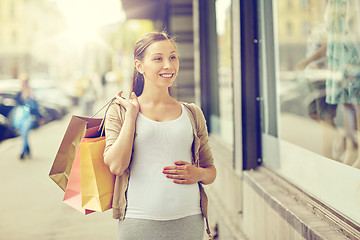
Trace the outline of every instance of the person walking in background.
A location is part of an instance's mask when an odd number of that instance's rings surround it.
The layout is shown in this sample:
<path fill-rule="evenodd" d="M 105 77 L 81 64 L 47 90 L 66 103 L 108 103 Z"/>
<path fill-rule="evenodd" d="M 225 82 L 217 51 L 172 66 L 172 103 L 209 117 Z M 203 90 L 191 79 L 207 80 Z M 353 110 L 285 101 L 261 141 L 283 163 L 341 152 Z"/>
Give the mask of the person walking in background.
<path fill-rule="evenodd" d="M 20 159 L 22 160 L 26 157 L 30 157 L 30 149 L 29 144 L 28 137 L 30 130 L 34 127 L 36 123 L 43 124 L 44 122 L 42 115 L 38 112 L 38 104 L 35 98 L 34 92 L 29 85 L 29 78 L 27 74 L 21 74 L 20 78 L 22 82 L 21 90 L 20 91 L 15 98 L 17 105 L 15 108 L 15 112 L 13 118 L 13 124 L 15 128 L 19 133 L 23 141 L 21 154 L 20 155 Z"/>
<path fill-rule="evenodd" d="M 134 69 L 130 99 L 125 99 L 121 96 L 122 90 L 116 97 L 115 104 L 111 105 L 107 113 L 105 126 L 106 144 L 104 155 L 104 161 L 109 167 L 111 172 L 116 175 L 113 203 L 113 210 L 114 218 L 119 219 L 119 240 L 140 239 L 172 239 L 177 240 L 182 239 L 203 240 L 205 216 L 208 234 L 210 234 L 207 217 L 207 198 L 202 185 L 210 184 L 216 179 L 216 170 L 208 141 L 208 135 L 205 119 L 201 109 L 194 104 L 179 102 L 171 96 L 169 88 L 173 85 L 179 70 L 179 64 L 177 48 L 174 41 L 168 34 L 161 32 L 151 32 L 142 36 L 135 45 L 134 54 Z"/>

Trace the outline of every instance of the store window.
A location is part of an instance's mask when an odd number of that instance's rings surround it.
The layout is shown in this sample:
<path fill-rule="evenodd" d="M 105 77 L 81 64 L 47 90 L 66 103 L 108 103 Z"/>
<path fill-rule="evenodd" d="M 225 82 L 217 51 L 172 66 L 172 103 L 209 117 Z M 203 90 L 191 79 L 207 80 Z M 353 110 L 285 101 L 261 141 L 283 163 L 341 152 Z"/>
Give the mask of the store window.
<path fill-rule="evenodd" d="M 15 8 L 15 3 L 16 2 L 12 1 L 10 3 L 10 16 L 14 18 L 15 16 L 15 10 L 16 6 Z"/>
<path fill-rule="evenodd" d="M 356 0 L 341 0 L 291 1 L 273 0 L 271 6 L 273 10 L 271 18 L 275 21 L 267 21 L 262 28 L 266 28 L 266 24 L 272 24 L 274 44 L 272 53 L 269 49 L 262 51 L 268 55 L 261 60 L 274 61 L 273 69 L 264 69 L 262 75 L 273 73 L 266 77 L 262 84 L 263 88 L 267 87 L 274 93 L 272 97 L 263 89 L 263 151 L 264 165 L 276 171 L 291 182 L 356 222 L 360 223 L 360 205 L 360 194 L 357 187 L 360 183 L 360 47 L 360 2 Z M 288 24 L 294 20 L 295 15 L 299 24 L 291 24 L 291 37 L 288 33 L 290 28 Z M 270 115 L 270 109 L 276 109 L 276 114 Z M 274 135 L 273 131 L 267 126 L 272 126 L 276 131 Z M 268 11 L 263 11 L 265 19 Z M 263 38 L 270 37 L 265 34 Z M 304 34 L 306 27 L 308 32 Z"/>
<path fill-rule="evenodd" d="M 18 40 L 17 36 L 17 32 L 15 31 L 13 31 L 11 36 L 11 40 L 13 44 L 16 44 L 17 42 L 17 38 Z"/>
<path fill-rule="evenodd" d="M 218 49 L 217 55 L 218 57 L 218 77 L 219 115 L 211 115 L 212 132 L 218 134 L 224 141 L 230 145 L 232 145 L 234 140 L 233 107 L 233 89 L 232 56 L 232 40 L 231 27 L 232 23 L 231 12 L 231 0 L 216 0 L 216 25 Z"/>

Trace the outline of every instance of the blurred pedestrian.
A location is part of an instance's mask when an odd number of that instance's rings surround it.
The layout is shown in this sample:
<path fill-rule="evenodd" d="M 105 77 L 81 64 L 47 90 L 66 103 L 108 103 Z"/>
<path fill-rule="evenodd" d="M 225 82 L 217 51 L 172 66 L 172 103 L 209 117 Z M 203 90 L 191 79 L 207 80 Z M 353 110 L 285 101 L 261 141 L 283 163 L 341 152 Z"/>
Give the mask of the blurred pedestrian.
<path fill-rule="evenodd" d="M 88 117 L 92 115 L 94 110 L 93 109 L 95 102 L 99 97 L 100 96 L 101 88 L 100 78 L 98 78 L 96 74 L 95 74 L 90 75 L 90 76 L 79 79 L 81 88 L 80 103 L 80 105 L 82 109 L 82 113 L 84 116 L 88 116 Z"/>
<path fill-rule="evenodd" d="M 28 138 L 29 133 L 32 128 L 38 124 L 42 125 L 44 122 L 42 115 L 39 113 L 37 100 L 36 101 L 33 89 L 29 85 L 29 78 L 27 74 L 22 74 L 20 77 L 22 84 L 20 92 L 16 95 L 15 99 L 17 103 L 13 117 L 13 124 L 15 128 L 19 133 L 23 141 L 21 154 L 20 155 L 20 159 L 22 160 L 26 157 L 30 157 L 30 150 Z"/>
<path fill-rule="evenodd" d="M 119 220 L 119 240 L 140 239 L 183 239 L 202 240 L 204 232 L 204 222 L 203 217 L 205 217 L 208 230 L 207 211 L 207 199 L 202 185 L 210 184 L 215 180 L 216 170 L 208 141 L 208 134 L 204 117 L 200 108 L 193 104 L 179 102 L 170 95 L 169 89 L 173 84 L 179 70 L 179 64 L 177 48 L 174 40 L 167 34 L 160 31 L 144 34 L 136 44 L 134 52 L 134 74 L 130 99 L 125 99 L 116 94 L 117 103 L 110 106 L 106 119 L 106 146 L 104 156 L 104 160 L 113 174 L 117 175 L 114 192 L 113 205 L 114 217 Z"/>

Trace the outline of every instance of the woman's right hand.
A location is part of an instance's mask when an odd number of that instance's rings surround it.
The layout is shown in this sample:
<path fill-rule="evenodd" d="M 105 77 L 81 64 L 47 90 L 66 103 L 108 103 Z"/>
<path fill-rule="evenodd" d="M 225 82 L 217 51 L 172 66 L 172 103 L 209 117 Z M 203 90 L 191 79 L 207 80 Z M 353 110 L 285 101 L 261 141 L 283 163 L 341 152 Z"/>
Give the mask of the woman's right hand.
<path fill-rule="evenodd" d="M 140 107 L 137 96 L 136 95 L 133 91 L 131 94 L 130 99 L 126 99 L 121 96 L 123 91 L 121 91 L 115 96 L 116 98 L 115 103 L 116 103 L 122 106 L 126 109 L 126 113 L 125 114 L 127 119 L 128 117 L 136 119 L 139 111 Z"/>

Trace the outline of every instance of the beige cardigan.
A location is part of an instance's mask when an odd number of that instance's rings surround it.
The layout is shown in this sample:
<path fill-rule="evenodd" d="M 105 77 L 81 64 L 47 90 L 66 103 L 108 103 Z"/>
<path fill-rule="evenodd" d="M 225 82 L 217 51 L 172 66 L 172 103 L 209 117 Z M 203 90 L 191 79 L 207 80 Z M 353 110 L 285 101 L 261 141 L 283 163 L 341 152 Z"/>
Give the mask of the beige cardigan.
<path fill-rule="evenodd" d="M 210 147 L 208 143 L 208 133 L 205 118 L 200 108 L 194 104 L 182 103 L 185 106 L 190 118 L 193 127 L 194 137 L 192 148 L 192 157 L 193 165 L 204 167 L 208 167 L 213 165 L 213 159 Z M 108 150 L 116 140 L 120 132 L 123 122 L 124 122 L 125 112 L 124 108 L 114 103 L 109 109 L 106 115 L 105 133 L 106 137 L 106 145 L 104 155 L 105 156 Z M 125 213 L 127 204 L 126 195 L 130 173 L 129 168 L 120 176 L 116 176 L 113 199 L 112 205 L 113 211 L 113 218 L 123 220 L 125 217 Z M 207 217 L 207 206 L 208 200 L 202 184 L 199 182 L 200 193 L 201 197 L 201 207 L 202 213 L 206 220 L 208 234 L 210 234 Z"/>

